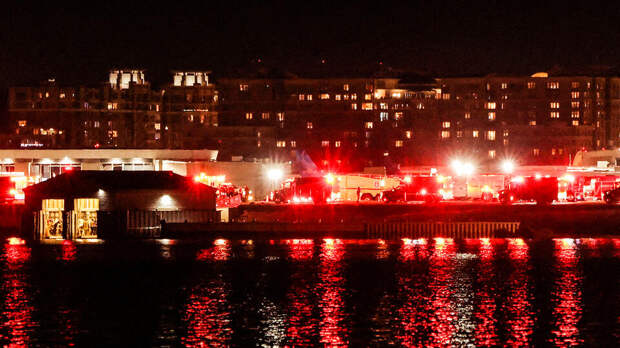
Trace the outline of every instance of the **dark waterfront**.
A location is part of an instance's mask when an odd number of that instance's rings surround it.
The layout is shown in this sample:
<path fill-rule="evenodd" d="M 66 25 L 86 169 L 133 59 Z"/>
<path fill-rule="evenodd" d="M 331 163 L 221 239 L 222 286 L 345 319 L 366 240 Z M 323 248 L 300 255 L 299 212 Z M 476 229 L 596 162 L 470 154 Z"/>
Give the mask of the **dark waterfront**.
<path fill-rule="evenodd" d="M 617 346 L 620 339 L 620 239 L 560 239 L 538 242 L 516 239 L 474 239 L 458 241 L 437 238 L 399 241 L 326 239 L 318 240 L 232 241 L 219 240 L 199 246 L 168 241 L 153 241 L 130 244 L 75 245 L 71 243 L 55 245 L 4 245 L 2 256 L 2 294 L 0 339 L 3 345 L 80 346 L 293 346 L 316 345 L 386 346 L 457 346 L 572 345 Z"/>

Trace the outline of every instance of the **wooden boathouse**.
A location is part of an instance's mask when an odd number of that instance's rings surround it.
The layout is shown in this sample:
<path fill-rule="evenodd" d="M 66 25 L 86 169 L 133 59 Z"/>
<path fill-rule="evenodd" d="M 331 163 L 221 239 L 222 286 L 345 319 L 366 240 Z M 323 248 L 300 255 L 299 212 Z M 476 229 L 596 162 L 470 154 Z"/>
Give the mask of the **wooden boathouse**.
<path fill-rule="evenodd" d="M 33 238 L 41 241 L 63 239 L 80 240 L 136 237 L 158 237 L 162 222 L 181 222 L 196 223 L 219 222 L 219 214 L 216 210 L 216 190 L 212 187 L 196 182 L 189 178 L 167 171 L 71 171 L 25 189 L 25 212 L 23 222 L 23 231 L 34 231 Z"/>

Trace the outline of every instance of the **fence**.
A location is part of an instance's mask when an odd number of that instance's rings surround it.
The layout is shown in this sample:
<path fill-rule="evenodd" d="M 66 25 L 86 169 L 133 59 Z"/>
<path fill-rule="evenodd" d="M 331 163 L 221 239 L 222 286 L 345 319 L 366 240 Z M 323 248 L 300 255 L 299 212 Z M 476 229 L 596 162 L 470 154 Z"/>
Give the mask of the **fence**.
<path fill-rule="evenodd" d="M 392 239 L 409 238 L 431 238 L 436 237 L 459 238 L 495 238 L 498 231 L 510 235 L 515 235 L 519 229 L 521 223 L 517 222 L 389 222 L 387 223 L 372 223 L 366 225 L 366 234 L 368 238 Z"/>

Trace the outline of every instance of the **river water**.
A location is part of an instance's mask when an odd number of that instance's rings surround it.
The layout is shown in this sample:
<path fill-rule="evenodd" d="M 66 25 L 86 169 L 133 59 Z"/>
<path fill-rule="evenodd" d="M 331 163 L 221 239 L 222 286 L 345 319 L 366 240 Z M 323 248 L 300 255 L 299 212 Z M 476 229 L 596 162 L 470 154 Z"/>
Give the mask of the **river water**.
<path fill-rule="evenodd" d="M 215 240 L 197 245 L 164 240 L 127 244 L 76 245 L 68 242 L 57 245 L 4 245 L 2 249 L 0 287 L 0 343 L 33 346 L 317 346 L 460 346 L 571 345 L 618 346 L 620 341 L 620 239 L 561 239 L 539 242 L 517 239 L 486 239 L 456 240 L 436 238 L 398 241 L 337 239 L 252 241 Z"/>

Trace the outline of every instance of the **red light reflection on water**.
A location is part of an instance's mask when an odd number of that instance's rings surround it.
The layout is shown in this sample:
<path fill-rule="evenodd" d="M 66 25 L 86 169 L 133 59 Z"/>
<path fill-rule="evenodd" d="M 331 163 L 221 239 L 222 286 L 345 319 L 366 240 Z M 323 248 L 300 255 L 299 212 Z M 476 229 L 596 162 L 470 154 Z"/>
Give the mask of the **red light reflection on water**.
<path fill-rule="evenodd" d="M 342 261 L 344 254 L 344 245 L 340 239 L 324 239 L 321 247 L 319 271 L 319 281 L 318 288 L 321 292 L 321 297 L 319 301 L 320 315 L 321 320 L 319 329 L 320 341 L 322 344 L 330 346 L 342 346 L 348 344 L 346 337 L 347 332 L 346 328 L 341 325 L 344 318 L 344 302 L 342 296 L 344 281 L 342 274 Z"/>
<path fill-rule="evenodd" d="M 289 239 L 284 241 L 289 247 L 289 256 L 292 260 L 299 261 L 304 261 L 311 260 L 313 256 L 314 245 L 314 241 L 311 239 Z"/>
<path fill-rule="evenodd" d="M 230 314 L 228 310 L 228 286 L 220 274 L 217 278 L 207 283 L 194 287 L 188 301 L 184 318 L 187 323 L 187 335 L 181 339 L 183 344 L 188 347 L 224 347 L 228 346 L 232 333 L 230 326 Z"/>
<path fill-rule="evenodd" d="M 313 309 L 315 306 L 315 295 L 313 291 L 312 280 L 302 271 L 292 273 L 291 278 L 292 283 L 287 293 L 287 298 L 289 302 L 287 317 L 288 317 L 288 324 L 286 330 L 287 346 L 310 346 L 313 338 L 316 333 L 316 324 L 317 320 L 313 317 Z M 296 261 L 304 261 L 311 260 L 313 256 L 314 245 L 314 241 L 310 239 L 292 239 L 284 241 L 289 247 L 289 258 Z M 303 269 L 313 266 L 307 263 L 300 263 L 295 265 Z"/>
<path fill-rule="evenodd" d="M 420 239 L 406 239 L 402 239 L 403 244 L 400 249 L 400 259 L 403 261 L 412 261 L 418 259 L 425 259 L 429 257 L 427 245 L 427 240 L 422 238 Z"/>
<path fill-rule="evenodd" d="M 4 331 L 7 336 L 1 335 L 0 340 L 9 343 L 5 346 L 16 347 L 21 347 L 28 346 L 30 342 L 30 334 L 37 324 L 32 317 L 34 310 L 29 293 L 30 287 L 27 281 L 27 277 L 23 271 L 24 263 L 30 259 L 30 250 L 25 244 L 7 244 L 5 247 L 5 255 L 7 263 L 7 270 L 4 274 L 3 278 L 2 289 L 5 294 L 3 310 L 2 314 Z"/>
<path fill-rule="evenodd" d="M 71 241 L 70 240 L 66 240 L 62 243 L 60 259 L 64 261 L 74 261 L 76 258 L 76 248 L 75 244 Z"/>
<path fill-rule="evenodd" d="M 231 254 L 231 249 L 229 241 L 224 239 L 216 239 L 214 243 L 213 247 L 205 249 L 200 250 L 195 258 L 199 261 L 224 261 L 228 260 Z"/>
<path fill-rule="evenodd" d="M 475 337 L 475 341 L 478 346 L 494 346 L 498 345 L 498 341 L 496 329 L 497 320 L 495 318 L 496 306 L 494 297 L 495 289 L 492 284 L 494 276 L 493 262 L 494 258 L 493 254 L 494 250 L 493 245 L 488 238 L 481 238 L 479 241 L 479 254 L 480 260 L 478 276 L 478 280 L 480 286 L 476 292 L 476 298 L 478 302 L 478 307 L 475 314 L 477 323 L 478 323 L 474 332 Z"/>
<path fill-rule="evenodd" d="M 507 282 L 509 289 L 507 301 L 507 315 L 508 333 L 507 343 L 512 346 L 516 345 L 521 346 L 527 346 L 531 344 L 530 342 L 534 324 L 532 302 L 531 296 L 529 292 L 529 277 L 526 272 L 529 266 L 529 248 L 527 243 L 523 239 L 517 238 L 508 239 L 508 255 L 513 263 L 514 269 Z"/>
<path fill-rule="evenodd" d="M 553 337 L 552 341 L 555 346 L 572 346 L 584 344 L 579 334 L 579 330 L 577 325 L 582 315 L 581 290 L 582 277 L 578 269 L 578 263 L 577 246 L 574 239 L 567 238 L 562 239 L 554 239 L 555 248 L 554 253 L 557 260 L 556 270 L 558 274 L 552 293 L 554 328 L 552 332 Z"/>
<path fill-rule="evenodd" d="M 450 344 L 452 336 L 455 330 L 456 314 L 451 300 L 452 292 L 451 286 L 454 269 L 454 264 L 453 259 L 455 252 L 454 242 L 452 239 L 434 238 L 434 250 L 429 260 L 429 274 L 431 281 L 428 287 L 432 290 L 430 302 L 430 306 L 426 312 L 431 313 L 430 324 L 430 341 L 426 346 L 446 346 Z"/>

